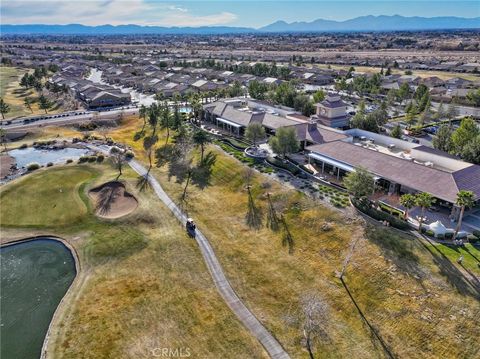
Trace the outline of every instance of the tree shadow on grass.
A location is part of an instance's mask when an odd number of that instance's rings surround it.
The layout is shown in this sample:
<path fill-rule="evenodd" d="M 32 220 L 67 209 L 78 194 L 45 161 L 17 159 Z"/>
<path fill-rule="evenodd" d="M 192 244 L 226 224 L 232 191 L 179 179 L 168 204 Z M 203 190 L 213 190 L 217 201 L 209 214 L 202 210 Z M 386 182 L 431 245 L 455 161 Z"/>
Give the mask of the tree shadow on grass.
<path fill-rule="evenodd" d="M 170 162 L 177 160 L 179 156 L 179 154 L 175 147 L 176 146 L 172 144 L 168 144 L 160 147 L 155 150 L 155 164 L 157 167 L 161 167 L 165 165 Z"/>
<path fill-rule="evenodd" d="M 396 356 L 392 349 L 390 348 L 381 335 L 378 329 L 368 320 L 349 289 L 346 282 L 345 282 L 343 277 L 340 277 L 340 280 L 349 297 L 357 310 L 359 314 L 362 319 L 363 324 L 368 327 L 371 341 L 374 347 L 378 348 L 379 343 L 382 348 L 385 354 L 390 358 L 396 358 Z"/>
<path fill-rule="evenodd" d="M 473 254 L 467 246 L 465 246 L 464 249 L 467 253 L 479 263 L 480 263 L 480 259 Z"/>
<path fill-rule="evenodd" d="M 246 223 L 249 227 L 257 230 L 261 228 L 262 226 L 262 212 L 260 207 L 257 207 L 254 201 L 250 188 L 250 186 L 247 186 L 248 196 L 248 207 L 246 217 Z"/>
<path fill-rule="evenodd" d="M 149 174 L 144 174 L 146 175 L 141 175 L 137 177 L 137 181 L 136 185 L 140 192 L 143 192 L 151 188 L 151 185 L 148 178 Z"/>
<path fill-rule="evenodd" d="M 472 278 L 472 280 L 468 280 L 470 284 L 476 288 L 477 292 L 480 292 L 480 280 L 477 275 L 476 275 L 463 265 L 463 263 L 460 263 L 460 265 Z"/>
<path fill-rule="evenodd" d="M 427 239 L 424 239 L 432 245 L 430 246 L 426 245 L 422 240 L 419 241 L 422 245 L 431 255 L 434 262 L 440 270 L 440 274 L 446 278 L 447 282 L 451 285 L 461 294 L 470 296 L 476 299 L 480 299 L 480 286 L 468 279 L 436 246 Z"/>
<path fill-rule="evenodd" d="M 289 252 L 289 254 L 293 254 L 294 250 L 294 240 L 292 235 L 288 227 L 285 217 L 281 214 L 280 220 L 282 224 L 283 228 L 283 232 L 282 243 L 283 246 L 288 246 Z"/>
<path fill-rule="evenodd" d="M 267 196 L 268 203 L 267 222 L 267 227 L 271 229 L 272 231 L 277 232 L 280 228 L 280 222 L 274 205 L 273 204 L 270 193 L 268 193 Z"/>
<path fill-rule="evenodd" d="M 397 235 L 393 230 L 384 228 L 379 228 L 372 226 L 368 226 L 365 232 L 366 235 L 369 240 L 380 248 L 383 256 L 392 262 L 403 272 L 414 276 L 419 282 L 423 286 L 422 282 L 426 275 L 425 271 L 420 267 L 419 258 L 413 251 L 415 245 L 414 241 Z"/>
<path fill-rule="evenodd" d="M 211 184 L 211 180 L 213 168 L 216 162 L 216 155 L 212 152 L 208 152 L 205 156 L 202 162 L 198 164 L 196 168 L 194 169 L 192 179 L 192 183 L 198 187 L 202 190 L 207 187 Z"/>

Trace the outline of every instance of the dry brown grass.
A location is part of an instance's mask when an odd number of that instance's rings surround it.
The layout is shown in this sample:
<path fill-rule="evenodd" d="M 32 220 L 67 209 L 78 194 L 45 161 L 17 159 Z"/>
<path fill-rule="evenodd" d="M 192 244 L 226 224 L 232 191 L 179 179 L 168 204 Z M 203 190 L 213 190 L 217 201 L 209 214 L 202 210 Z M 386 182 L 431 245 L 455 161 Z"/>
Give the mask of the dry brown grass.
<path fill-rule="evenodd" d="M 22 88 L 19 83 L 23 75 L 28 72 L 34 72 L 26 69 L 13 67 L 0 66 L 0 95 L 10 107 L 10 111 L 5 115 L 6 119 L 22 116 L 30 116 L 36 114 L 43 114 L 46 112 L 39 108 L 36 101 L 31 105 L 32 111 L 24 105 L 24 100 L 28 95 L 33 101 L 37 99 L 38 95 L 35 90 Z M 51 113 L 58 113 L 62 109 L 55 107 L 48 111 Z M 2 120 L 0 116 L 0 121 Z"/>
<path fill-rule="evenodd" d="M 409 237 L 386 229 L 371 227 L 326 208 L 322 205 L 259 174 L 254 176 L 252 189 L 256 205 L 266 210 L 266 192 L 272 192 L 276 209 L 284 213 L 294 240 L 293 254 L 282 243 L 282 235 L 263 228 L 254 231 L 246 225 L 247 193 L 244 188 L 243 165 L 212 146 L 218 157 L 209 186 L 202 190 L 192 185 L 189 191 L 187 210 L 210 240 L 235 290 L 256 315 L 279 340 L 293 358 L 308 356 L 302 345 L 301 323 L 295 320 L 301 297 L 307 293 L 321 293 L 330 308 L 330 318 L 325 325 L 329 339 L 316 343 L 315 350 L 318 357 L 341 358 L 345 357 L 364 358 L 384 357 L 385 353 L 364 322 L 336 276 L 342 266 L 352 238 L 361 237 L 346 272 L 345 280 L 356 302 L 392 352 L 399 358 L 442 358 L 475 357 L 480 349 L 480 345 L 476 339 L 480 334 L 477 320 L 480 315 L 478 294 L 462 273 L 458 265 Z M 81 357 L 80 347 L 87 357 L 146 357 L 144 349 L 164 344 L 183 347 L 186 342 L 195 343 L 200 357 L 227 357 L 235 353 L 246 358 L 261 356 L 263 352 L 223 305 L 210 284 L 207 291 L 197 291 L 197 284 L 202 288 L 211 282 L 193 241 L 184 239 L 185 235 L 151 193 L 138 193 L 140 201 L 147 208 L 123 224 L 140 231 L 148 240 L 145 247 L 119 259 L 105 259 L 90 268 L 96 279 L 89 281 L 64 324 L 71 327 L 56 343 L 55 355 L 66 357 Z M 140 127 L 140 121 L 130 120 L 110 133 L 116 140 L 128 143 L 135 149 L 137 158 L 146 160 L 139 142 L 132 141 L 133 133 Z M 184 185 L 168 179 L 166 168 L 156 168 L 153 173 L 177 202 Z M 211 290 L 212 300 L 206 308 L 202 302 Z M 84 240 L 81 250 L 86 251 L 88 247 Z M 108 179 L 99 177 L 97 184 Z M 98 338 L 93 334 L 100 332 L 103 336 Z M 154 277 L 165 280 L 155 282 Z M 233 332 L 239 335 L 232 339 Z"/>
<path fill-rule="evenodd" d="M 194 186 L 190 188 L 187 210 L 211 242 L 235 289 L 253 311 L 274 334 L 293 357 L 306 357 L 308 353 L 303 349 L 300 323 L 291 320 L 298 311 L 300 298 L 307 293 L 316 292 L 324 296 L 331 309 L 331 318 L 325 325 L 330 339 L 317 344 L 316 352 L 319 357 L 344 357 L 367 358 L 386 356 L 384 351 L 363 322 L 336 275 L 341 268 L 351 240 L 356 233 L 362 237 L 347 269 L 345 280 L 359 306 L 395 356 L 407 358 L 436 357 L 450 358 L 475 356 L 480 347 L 475 339 L 480 333 L 476 320 L 480 312 L 477 294 L 468 284 L 456 264 L 433 255 L 419 243 L 404 235 L 399 235 L 390 230 L 370 228 L 364 236 L 365 226 L 330 210 L 294 191 L 289 190 L 259 174 L 253 179 L 253 189 L 256 205 L 266 210 L 265 192 L 273 192 L 276 207 L 284 213 L 294 240 L 293 255 L 282 243 L 282 236 L 265 228 L 256 231 L 246 226 L 247 194 L 244 188 L 243 165 L 211 146 L 218 156 L 210 186 L 202 190 Z M 168 180 L 167 168 L 158 168 L 153 171 L 171 197 L 178 200 L 184 186 L 175 182 L 175 178 Z M 332 228 L 326 231 L 322 229 L 325 222 L 333 223 Z M 132 143 L 122 130 L 122 139 Z"/>
<path fill-rule="evenodd" d="M 73 196 L 78 190 L 89 213 L 79 214 L 74 223 L 53 222 L 48 218 L 41 227 L 33 226 L 28 229 L 13 226 L 9 221 L 10 228 L 1 236 L 17 237 L 26 234 L 52 233 L 67 238 L 79 254 L 82 268 L 76 283 L 56 321 L 49 344 L 49 358 L 151 358 L 154 348 L 188 348 L 193 357 L 204 358 L 215 358 L 228 357 L 235 353 L 244 358 L 264 358 L 265 354 L 261 346 L 240 324 L 217 293 L 198 248 L 172 216 L 167 208 L 149 192 L 139 192 L 136 188 L 136 174 L 127 168 L 121 178 L 125 182 L 128 190 L 139 199 L 139 208 L 133 213 L 117 221 L 101 220 L 95 217 L 86 194 L 90 188 L 115 178 L 116 172 L 106 164 L 76 166 L 71 169 L 48 170 L 41 174 L 32 174 L 29 181 L 37 186 L 49 187 L 52 181 L 49 171 L 53 171 L 56 183 L 64 183 L 67 178 L 71 181 L 78 177 L 79 184 L 73 187 Z M 43 191 L 15 197 L 19 206 L 29 213 L 37 210 L 24 205 L 39 200 Z M 71 170 L 91 167 L 95 169 L 89 179 L 72 175 Z M 17 182 L 8 184 L 8 194 L 2 193 L 2 205 L 6 196 L 13 196 Z M 39 211 L 33 215 L 37 221 L 47 211 Z M 62 205 L 62 198 L 57 198 L 57 205 Z M 44 202 L 48 204 L 49 198 L 43 197 Z M 17 183 L 22 187 L 25 181 Z"/>
<path fill-rule="evenodd" d="M 447 80 L 449 79 L 458 77 L 464 79 L 474 81 L 480 81 L 480 76 L 474 74 L 470 74 L 458 72 L 451 72 L 428 70 L 412 70 L 412 75 L 417 76 L 424 78 L 435 76 L 443 80 Z M 366 73 L 379 73 L 381 69 L 380 67 L 366 66 L 353 66 L 357 72 Z M 329 68 L 337 70 L 347 70 L 352 66 L 348 65 L 337 65 L 333 64 L 329 65 L 321 64 L 315 64 L 314 66 L 321 68 Z M 405 74 L 405 70 L 391 68 L 392 74 Z"/>

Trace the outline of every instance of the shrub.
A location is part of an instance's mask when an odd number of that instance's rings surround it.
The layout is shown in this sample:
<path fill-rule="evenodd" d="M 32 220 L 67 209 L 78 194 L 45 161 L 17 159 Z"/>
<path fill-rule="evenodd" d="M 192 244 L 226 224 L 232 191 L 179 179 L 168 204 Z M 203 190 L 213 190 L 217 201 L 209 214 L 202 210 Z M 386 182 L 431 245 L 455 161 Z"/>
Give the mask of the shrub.
<path fill-rule="evenodd" d="M 143 133 L 139 131 L 135 133 L 133 139 L 135 140 L 133 141 L 137 141 L 139 140 L 143 137 Z"/>
<path fill-rule="evenodd" d="M 73 162 L 73 160 L 71 159 L 67 159 L 66 162 L 68 164 Z"/>
<path fill-rule="evenodd" d="M 291 164 L 287 162 L 288 163 L 283 162 L 283 161 L 276 158 L 267 158 L 266 161 L 272 165 L 276 167 L 282 168 L 288 171 L 294 175 L 298 175 L 300 172 L 300 170 L 298 168 Z"/>
<path fill-rule="evenodd" d="M 135 157 L 134 153 L 132 151 L 128 151 L 125 153 L 125 157 L 128 161 L 129 160 Z"/>
<path fill-rule="evenodd" d="M 448 239 L 452 239 L 453 237 L 453 233 L 447 233 L 449 232 L 445 233 L 445 238 Z"/>
<path fill-rule="evenodd" d="M 18 148 L 23 149 L 24 149 L 28 147 L 29 146 L 25 143 L 23 144 Z"/>
<path fill-rule="evenodd" d="M 50 167 L 54 165 L 53 164 L 52 162 L 48 162 L 46 166 L 46 167 Z"/>
<path fill-rule="evenodd" d="M 444 239 L 445 237 L 445 235 L 441 233 L 437 235 L 436 238 L 439 239 Z"/>
<path fill-rule="evenodd" d="M 88 161 L 89 157 L 87 156 L 81 156 L 78 161 L 80 163 L 84 163 Z"/>
<path fill-rule="evenodd" d="M 104 160 L 104 155 L 102 154 L 98 154 L 100 155 L 97 155 L 96 161 L 99 163 L 103 162 Z"/>
<path fill-rule="evenodd" d="M 32 163 L 27 166 L 27 171 L 32 171 L 36 170 L 40 168 L 40 165 L 37 163 Z"/>
<path fill-rule="evenodd" d="M 88 156 L 88 162 L 95 162 L 97 159 L 97 157 L 93 155 L 94 156 Z"/>
<path fill-rule="evenodd" d="M 375 219 L 379 221 L 387 221 L 394 227 L 403 230 L 410 228 L 407 222 L 403 220 L 389 214 L 385 212 L 372 208 L 370 201 L 365 199 L 356 199 L 352 198 L 352 202 L 355 207 L 362 212 Z M 421 229 L 425 232 L 425 227 Z"/>
<path fill-rule="evenodd" d="M 480 238 L 473 234 L 467 236 L 468 241 L 473 244 L 474 243 L 478 243 L 480 242 Z"/>
<path fill-rule="evenodd" d="M 471 233 L 474 235 L 478 238 L 480 239 L 480 230 L 475 230 Z"/>
<path fill-rule="evenodd" d="M 431 230 L 426 230 L 425 233 L 426 235 L 432 237 L 434 236 L 434 232 Z"/>

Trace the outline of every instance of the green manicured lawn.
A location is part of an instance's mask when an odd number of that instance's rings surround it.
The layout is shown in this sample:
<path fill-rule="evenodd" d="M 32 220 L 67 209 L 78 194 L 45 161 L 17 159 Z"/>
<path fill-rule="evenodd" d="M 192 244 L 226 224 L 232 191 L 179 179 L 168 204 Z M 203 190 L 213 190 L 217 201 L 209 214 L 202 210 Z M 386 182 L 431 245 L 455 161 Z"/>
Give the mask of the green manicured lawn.
<path fill-rule="evenodd" d="M 69 225 L 81 219 L 87 212 L 87 207 L 77 191 L 82 184 L 98 176 L 98 171 L 89 167 L 79 166 L 73 166 L 64 168 L 55 168 L 47 171 L 41 170 L 37 173 L 33 173 L 22 178 L 14 185 L 7 185 L 0 189 L 0 200 L 2 204 L 0 208 L 1 221 L 3 226 L 39 226 L 52 227 Z"/>
<path fill-rule="evenodd" d="M 476 247 L 471 244 L 467 243 L 464 247 L 453 246 L 449 246 L 441 244 L 430 245 L 433 251 L 436 249 L 444 255 L 451 261 L 456 263 L 460 256 L 463 256 L 463 266 L 468 270 L 480 276 L 480 251 L 479 247 Z"/>

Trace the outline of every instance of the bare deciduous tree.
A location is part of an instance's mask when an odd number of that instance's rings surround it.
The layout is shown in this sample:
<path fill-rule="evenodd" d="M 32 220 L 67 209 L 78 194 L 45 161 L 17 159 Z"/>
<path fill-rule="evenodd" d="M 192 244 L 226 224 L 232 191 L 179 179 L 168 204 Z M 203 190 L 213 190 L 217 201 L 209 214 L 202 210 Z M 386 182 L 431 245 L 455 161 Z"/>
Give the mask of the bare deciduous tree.
<path fill-rule="evenodd" d="M 122 170 L 123 166 L 127 161 L 125 154 L 125 151 L 116 147 L 112 147 L 110 151 L 110 155 L 113 163 L 119 172 L 117 179 L 122 175 Z"/>
<path fill-rule="evenodd" d="M 328 334 L 326 330 L 327 323 L 329 319 L 329 312 L 330 310 L 328 305 L 322 297 L 316 293 L 308 294 L 301 298 L 301 314 L 303 334 L 306 348 L 309 354 L 310 359 L 314 359 L 314 346 L 315 342 L 328 339 Z"/>

